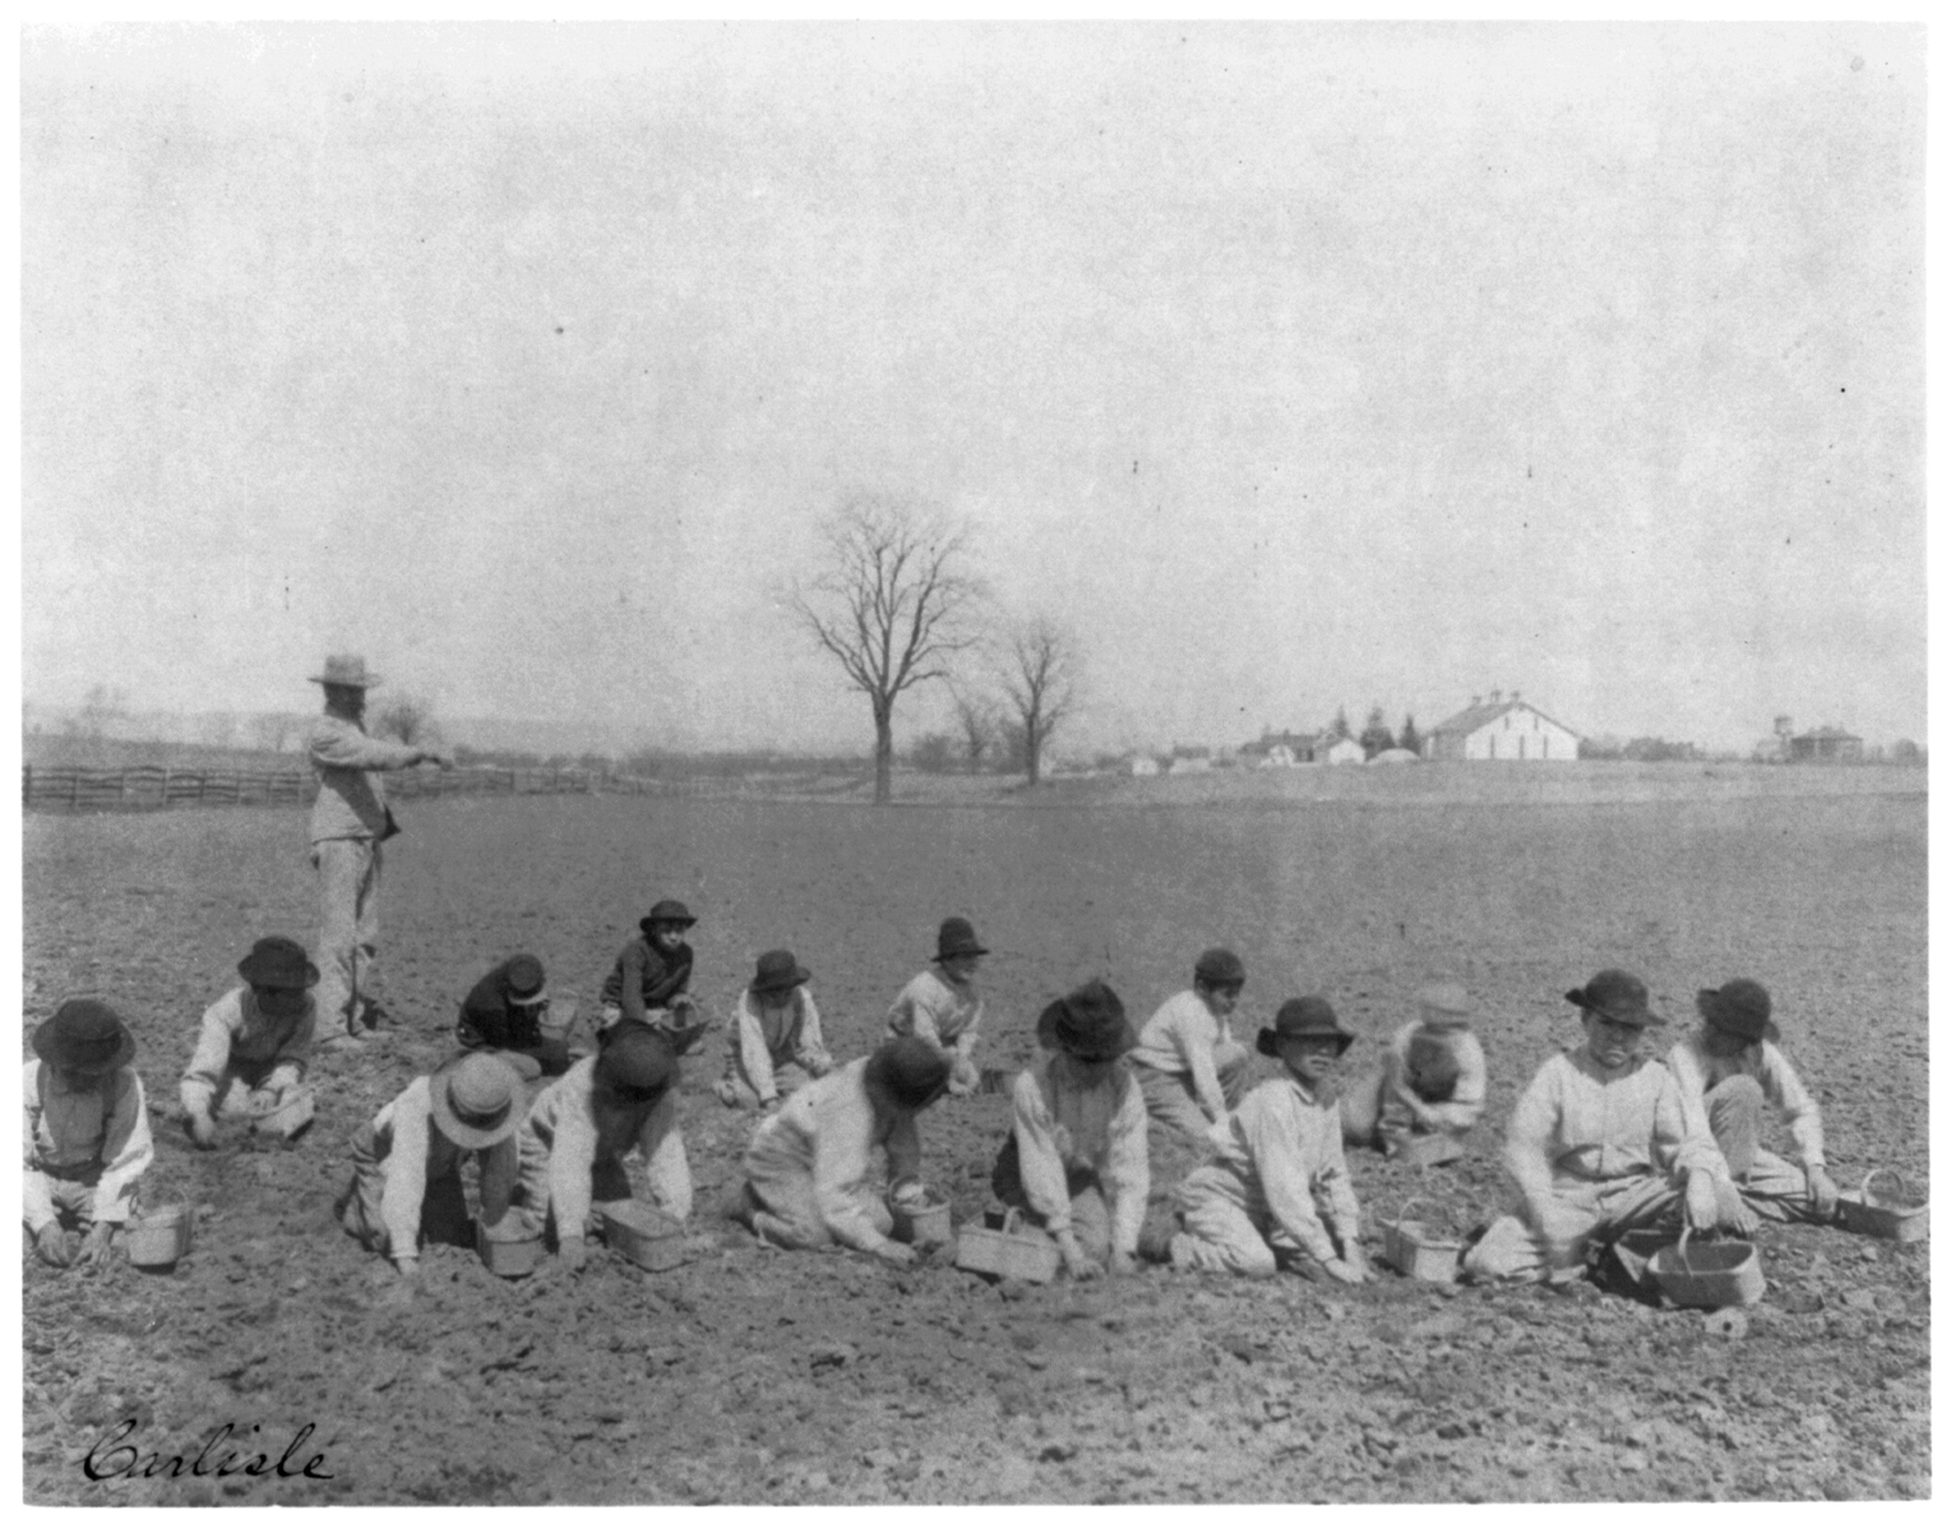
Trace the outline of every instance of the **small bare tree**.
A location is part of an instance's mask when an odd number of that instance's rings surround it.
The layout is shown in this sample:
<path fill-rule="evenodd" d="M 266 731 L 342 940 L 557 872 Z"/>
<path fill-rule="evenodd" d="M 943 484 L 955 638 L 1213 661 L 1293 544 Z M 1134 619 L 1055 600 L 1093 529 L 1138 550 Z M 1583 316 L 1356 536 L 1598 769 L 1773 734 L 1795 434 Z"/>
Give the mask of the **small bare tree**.
<path fill-rule="evenodd" d="M 1075 702 L 1076 657 L 1072 638 L 1055 619 L 1039 614 L 1014 627 L 1007 639 L 1003 687 L 1013 715 L 1009 721 L 1015 737 L 1014 751 L 1019 754 L 1030 786 L 1039 782 L 1042 752 L 1056 727 L 1070 714 Z"/>
<path fill-rule="evenodd" d="M 378 736 L 392 736 L 407 746 L 435 739 L 437 734 L 433 705 L 426 700 L 411 694 L 403 693 L 392 698 L 375 714 L 372 732 Z"/>
<path fill-rule="evenodd" d="M 967 530 L 911 499 L 859 494 L 846 499 L 823 525 L 827 564 L 821 574 L 794 587 L 789 597 L 815 641 L 838 661 L 850 682 L 869 698 L 874 726 L 874 803 L 890 802 L 893 710 L 901 694 L 923 682 L 946 679 L 945 659 L 973 643 L 965 617 L 982 589 L 966 571 Z"/>
<path fill-rule="evenodd" d="M 952 698 L 963 744 L 965 770 L 970 773 L 978 772 L 994 744 L 1001 725 L 1001 716 L 995 705 L 981 697 L 963 690 L 954 689 Z"/>

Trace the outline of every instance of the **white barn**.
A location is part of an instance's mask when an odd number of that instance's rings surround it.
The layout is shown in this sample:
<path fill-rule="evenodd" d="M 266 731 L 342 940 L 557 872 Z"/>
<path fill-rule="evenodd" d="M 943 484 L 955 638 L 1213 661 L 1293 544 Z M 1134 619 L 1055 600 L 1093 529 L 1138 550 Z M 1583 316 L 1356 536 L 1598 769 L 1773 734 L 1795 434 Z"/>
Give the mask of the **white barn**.
<path fill-rule="evenodd" d="M 1324 751 L 1322 759 L 1328 765 L 1345 765 L 1360 764 L 1365 761 L 1365 751 L 1358 742 L 1352 738 L 1340 738 Z"/>
<path fill-rule="evenodd" d="M 1507 699 L 1495 689 L 1486 700 L 1474 699 L 1469 707 L 1438 724 L 1424 739 L 1424 758 L 1435 760 L 1577 761 L 1580 736 L 1527 702 L 1514 690 Z"/>

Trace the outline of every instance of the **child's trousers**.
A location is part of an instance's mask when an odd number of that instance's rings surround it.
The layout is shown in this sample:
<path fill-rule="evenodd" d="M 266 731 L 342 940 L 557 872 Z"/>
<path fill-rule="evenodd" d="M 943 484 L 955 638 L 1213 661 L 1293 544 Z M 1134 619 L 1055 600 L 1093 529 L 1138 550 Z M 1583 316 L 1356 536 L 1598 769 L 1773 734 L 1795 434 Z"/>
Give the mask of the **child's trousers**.
<path fill-rule="evenodd" d="M 716 1095 L 724 1105 L 746 1109 L 760 1107 L 761 1097 L 739 1065 L 732 1060 L 716 1088 Z M 778 1099 L 784 1099 L 816 1077 L 791 1058 L 774 1067 L 773 1077 Z"/>
<path fill-rule="evenodd" d="M 53 1174 L 29 1165 L 24 1175 L 25 1226 L 32 1232 L 49 1220 L 49 1215 L 67 1231 L 86 1230 L 96 1223 L 96 1201 L 101 1173 L 101 1168 L 67 1174 Z M 122 1222 L 137 1209 L 136 1183 L 132 1182 L 122 1200 L 124 1216 L 114 1220 Z"/>
<path fill-rule="evenodd" d="M 227 1070 L 212 1097 L 211 1114 L 214 1119 L 227 1118 L 255 1119 L 275 1111 L 297 1097 L 303 1088 L 298 1066 L 282 1063 L 273 1067 L 255 1082 L 250 1071 L 234 1067 Z M 186 1112 L 193 1113 L 202 1102 L 204 1086 L 185 1081 L 181 1089 L 180 1099 Z"/>
<path fill-rule="evenodd" d="M 1464 1259 L 1464 1272 L 1473 1281 L 1552 1279 L 1583 1264 L 1588 1242 L 1653 1224 L 1678 1211 L 1682 1194 L 1668 1176 L 1644 1173 L 1600 1182 L 1559 1175 L 1540 1231 L 1534 1232 L 1517 1212 L 1499 1217 Z"/>
<path fill-rule="evenodd" d="M 736 1209 L 736 1217 L 766 1242 L 784 1249 L 822 1249 L 834 1243 L 833 1236 L 818 1207 L 813 1175 L 790 1164 L 751 1158 L 749 1174 Z M 888 1237 L 893 1225 L 890 1211 L 875 1192 L 861 1191 L 861 1203 L 874 1229 Z"/>
<path fill-rule="evenodd" d="M 1759 1145 L 1767 1101 L 1758 1080 L 1740 1073 L 1717 1083 L 1704 1097 L 1711 1132 L 1728 1166 L 1730 1177 L 1746 1203 L 1757 1215 L 1774 1221 L 1824 1223 L 1832 1220 L 1813 1206 L 1805 1172 Z"/>
<path fill-rule="evenodd" d="M 1094 1171 L 1070 1168 L 1065 1182 L 1069 1191 L 1071 1229 L 1078 1245 L 1088 1259 L 1106 1261 L 1111 1247 L 1111 1211 Z M 1039 1220 L 1026 1196 L 1019 1174 L 1017 1153 L 1005 1147 L 997 1157 L 991 1188 L 1003 1204 Z"/>
<path fill-rule="evenodd" d="M 1198 1102 L 1195 1086 L 1188 1072 L 1172 1073 L 1141 1063 L 1131 1066 L 1150 1118 L 1195 1139 L 1207 1139 L 1215 1124 Z M 1216 1045 L 1213 1053 L 1217 1075 L 1228 1108 L 1237 1105 L 1248 1088 L 1253 1075 L 1252 1052 L 1240 1043 L 1227 1042 Z"/>
<path fill-rule="evenodd" d="M 355 1175 L 340 1212 L 342 1227 L 370 1250 L 387 1254 L 391 1247 L 381 1208 L 386 1179 L 381 1160 L 375 1156 L 372 1129 L 365 1125 L 356 1132 L 351 1148 L 355 1163 Z M 449 1174 L 428 1182 L 423 1197 L 419 1238 L 425 1242 L 464 1246 L 474 1244 L 474 1230 L 460 1174 Z"/>
<path fill-rule="evenodd" d="M 1175 1205 L 1182 1230 L 1171 1240 L 1170 1253 L 1174 1268 L 1264 1277 L 1277 1273 L 1282 1257 L 1293 1258 L 1302 1248 L 1264 1212 L 1252 1213 L 1241 1182 L 1230 1172 L 1210 1164 L 1192 1171 L 1178 1189 Z"/>

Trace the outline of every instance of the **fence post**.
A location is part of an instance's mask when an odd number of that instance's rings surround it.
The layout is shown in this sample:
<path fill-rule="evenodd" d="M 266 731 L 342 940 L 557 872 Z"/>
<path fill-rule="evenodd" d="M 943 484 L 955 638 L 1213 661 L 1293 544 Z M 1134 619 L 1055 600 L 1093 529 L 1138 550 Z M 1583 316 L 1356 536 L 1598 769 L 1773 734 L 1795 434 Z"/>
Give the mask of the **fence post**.
<path fill-rule="evenodd" d="M 24 807 L 31 805 L 32 797 L 32 765 L 24 765 L 23 770 L 23 790 L 22 801 Z"/>
<path fill-rule="evenodd" d="M 80 769 L 76 769 L 71 775 L 69 804 L 73 807 L 77 807 L 79 803 L 80 781 Z"/>

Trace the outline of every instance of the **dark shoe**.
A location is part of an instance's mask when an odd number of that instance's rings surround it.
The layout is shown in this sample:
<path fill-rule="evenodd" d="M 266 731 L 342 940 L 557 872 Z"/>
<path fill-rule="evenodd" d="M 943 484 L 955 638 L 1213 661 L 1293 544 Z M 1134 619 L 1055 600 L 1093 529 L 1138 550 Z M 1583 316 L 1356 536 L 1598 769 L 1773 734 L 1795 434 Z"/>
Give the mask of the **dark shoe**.
<path fill-rule="evenodd" d="M 1171 1245 L 1179 1230 L 1174 1223 L 1159 1223 L 1146 1227 L 1140 1235 L 1137 1250 L 1137 1259 L 1148 1263 L 1169 1264 L 1172 1258 Z"/>

